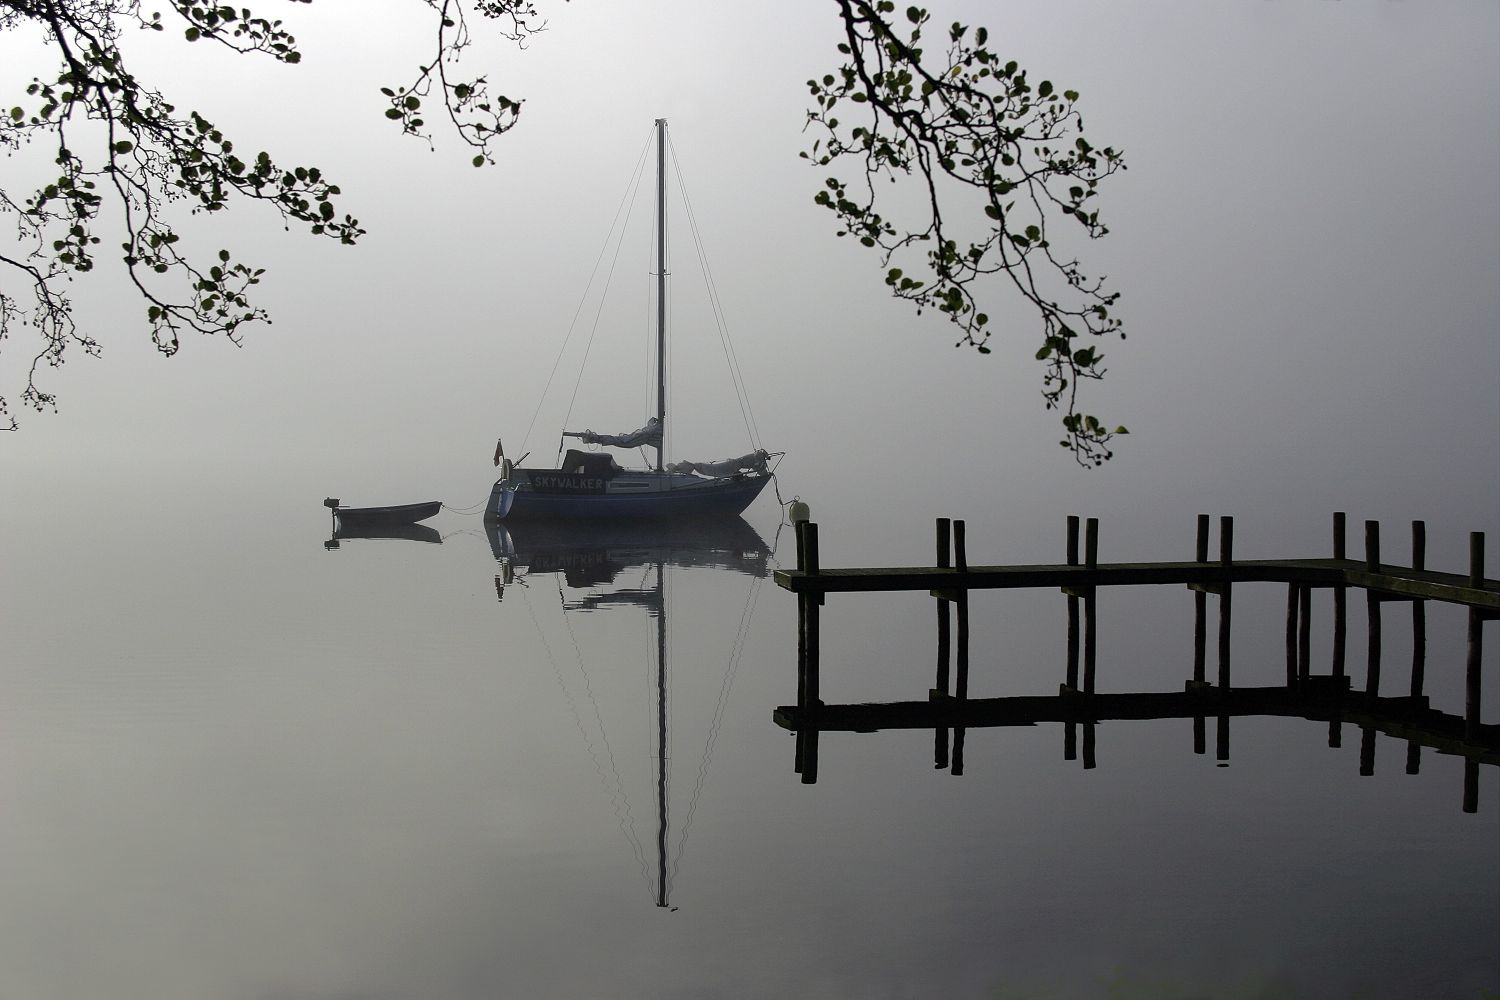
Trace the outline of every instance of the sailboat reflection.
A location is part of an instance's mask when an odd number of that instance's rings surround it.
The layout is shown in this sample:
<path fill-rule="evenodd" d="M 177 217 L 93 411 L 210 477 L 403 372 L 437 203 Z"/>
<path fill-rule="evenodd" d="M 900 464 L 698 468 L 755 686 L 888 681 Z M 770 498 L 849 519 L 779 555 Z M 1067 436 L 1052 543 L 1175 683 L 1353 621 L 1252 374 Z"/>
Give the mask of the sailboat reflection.
<path fill-rule="evenodd" d="M 698 520 L 682 518 L 657 523 L 609 524 L 532 520 L 521 523 L 487 523 L 485 528 L 500 571 L 495 578 L 497 598 L 503 601 L 508 588 L 525 587 L 531 577 L 548 574 L 562 577 L 558 587 L 564 614 L 619 607 L 644 609 L 652 623 L 653 717 L 656 869 L 652 895 L 655 906 L 669 910 L 673 863 L 669 866 L 670 691 L 668 637 L 670 633 L 669 569 L 717 568 L 753 578 L 734 639 L 699 775 L 699 789 L 707 767 L 707 754 L 711 751 L 755 601 L 770 569 L 772 550 L 747 522 L 737 517 Z M 562 587 L 590 592 L 569 597 Z M 627 837 L 639 848 L 633 833 L 627 829 Z M 688 805 L 689 820 L 696 802 Z M 680 837 L 685 841 L 686 823 Z"/>

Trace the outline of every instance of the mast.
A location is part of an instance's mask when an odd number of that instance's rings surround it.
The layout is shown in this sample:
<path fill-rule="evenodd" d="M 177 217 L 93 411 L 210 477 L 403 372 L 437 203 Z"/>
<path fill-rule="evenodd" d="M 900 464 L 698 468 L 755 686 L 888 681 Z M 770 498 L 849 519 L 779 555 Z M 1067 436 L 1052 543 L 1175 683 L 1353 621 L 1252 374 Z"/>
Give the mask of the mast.
<path fill-rule="evenodd" d="M 667 280 L 665 243 L 666 229 L 666 118 L 655 119 L 657 138 L 657 325 L 657 417 L 662 437 L 657 446 L 657 458 L 655 471 L 659 474 L 663 472 L 663 458 L 666 435 L 665 415 L 666 409 L 665 371 L 666 367 L 666 286 Z"/>

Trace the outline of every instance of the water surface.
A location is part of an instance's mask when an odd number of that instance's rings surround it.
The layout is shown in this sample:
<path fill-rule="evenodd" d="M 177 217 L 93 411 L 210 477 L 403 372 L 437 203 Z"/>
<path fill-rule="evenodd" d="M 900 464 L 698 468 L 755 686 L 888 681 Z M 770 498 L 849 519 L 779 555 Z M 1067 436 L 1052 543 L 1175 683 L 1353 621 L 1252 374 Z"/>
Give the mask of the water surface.
<path fill-rule="evenodd" d="M 1187 720 L 1099 725 L 1092 770 L 1065 758 L 1061 725 L 968 731 L 964 775 L 934 768 L 931 731 L 823 735 L 817 784 L 803 785 L 793 770 L 793 737 L 772 723 L 772 708 L 795 701 L 795 601 L 767 578 L 794 558 L 773 503 L 759 504 L 726 541 L 583 540 L 486 534 L 476 518 L 444 513 L 431 522 L 440 540 L 343 538 L 334 549 L 317 495 L 232 495 L 207 483 L 164 514 L 156 489 L 121 480 L 105 517 L 84 496 L 42 498 L 18 483 L 2 529 L 6 654 L 0 673 L 0 832 L 0 960 L 7 997 L 258 998 L 1141 996 L 1474 997 L 1500 983 L 1499 779 L 1482 768 L 1478 814 L 1461 811 L 1462 761 L 1427 751 L 1418 775 L 1405 774 L 1405 742 L 1379 738 L 1374 776 L 1360 777 L 1357 728 L 1331 750 L 1326 725 L 1290 719 L 1235 719 L 1229 767 L 1194 751 Z M 924 698 L 932 682 L 934 605 L 921 594 L 831 598 L 823 613 L 823 697 L 827 702 Z M 1063 665 L 1065 600 L 1054 593 L 975 596 L 973 696 L 1055 693 Z M 1101 602 L 1100 691 L 1178 690 L 1191 669 L 1191 597 L 1166 590 L 1121 593 Z M 1282 672 L 1281 590 L 1245 588 L 1236 603 L 1236 683 L 1276 684 Z M 1428 689 L 1437 707 L 1462 712 L 1462 615 L 1434 606 L 1429 615 Z M 824 519 L 827 549 L 882 555 L 929 545 L 928 527 L 888 535 Z M 1314 602 L 1314 661 L 1325 670 L 1327 598 Z M 657 570 L 666 616 L 666 674 L 656 674 Z M 1402 662 L 1401 614 L 1387 617 L 1386 655 Z M 1352 600 L 1350 665 L 1362 663 L 1360 602 Z M 662 780 L 657 704 L 667 706 L 667 769 Z M 1388 694 L 1406 682 L 1388 667 Z"/>

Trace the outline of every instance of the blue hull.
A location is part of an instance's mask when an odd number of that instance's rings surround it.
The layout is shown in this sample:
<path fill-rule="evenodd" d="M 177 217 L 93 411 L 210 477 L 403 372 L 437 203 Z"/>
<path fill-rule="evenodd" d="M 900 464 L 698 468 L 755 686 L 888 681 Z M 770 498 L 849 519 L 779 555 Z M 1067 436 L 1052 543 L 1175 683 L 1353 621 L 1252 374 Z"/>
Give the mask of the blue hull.
<path fill-rule="evenodd" d="M 581 519 L 599 521 L 731 515 L 739 515 L 753 502 L 769 481 L 769 475 L 707 482 L 700 486 L 651 493 L 590 495 L 536 492 L 526 487 L 510 493 L 507 505 L 504 488 L 498 483 L 494 486 L 485 514 L 486 521 L 538 518 L 555 519 Z"/>

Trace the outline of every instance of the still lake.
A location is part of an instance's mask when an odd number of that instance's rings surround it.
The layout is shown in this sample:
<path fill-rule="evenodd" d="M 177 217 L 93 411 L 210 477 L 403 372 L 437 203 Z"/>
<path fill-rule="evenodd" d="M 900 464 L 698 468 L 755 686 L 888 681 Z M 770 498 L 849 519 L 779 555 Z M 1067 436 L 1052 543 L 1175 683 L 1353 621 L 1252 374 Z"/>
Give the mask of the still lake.
<path fill-rule="evenodd" d="M 1482 766 L 1477 814 L 1462 811 L 1463 760 L 1428 750 L 1407 775 L 1405 741 L 1379 737 L 1373 776 L 1360 776 L 1360 730 L 1348 724 L 1335 750 L 1326 724 L 1286 718 L 1233 720 L 1229 766 L 1194 752 L 1190 721 L 1106 722 L 1097 727 L 1094 768 L 1066 758 L 1060 724 L 968 731 L 962 777 L 934 767 L 932 731 L 823 735 L 816 785 L 794 774 L 794 737 L 773 723 L 772 709 L 795 701 L 796 604 L 768 575 L 795 563 L 794 542 L 768 492 L 727 539 L 586 541 L 486 532 L 477 516 L 440 513 L 431 539 L 331 539 L 320 496 L 300 485 L 270 502 L 207 482 L 178 485 L 168 513 L 155 483 L 116 478 L 107 515 L 90 492 L 48 497 L 45 482 L 6 483 L 0 724 L 0 998 L 163 998 L 822 997 L 1477 997 L 1500 990 L 1500 774 Z M 922 595 L 834 596 L 822 612 L 822 697 L 829 702 L 922 699 L 933 682 L 934 602 Z M 1063 673 L 1066 601 L 1054 592 L 975 595 L 971 696 L 1054 693 Z M 1177 587 L 1101 597 L 1099 690 L 1175 691 L 1191 672 L 1192 598 Z M 1282 587 L 1236 591 L 1235 683 L 1274 685 L 1283 671 Z M 906 517 L 895 545 L 884 523 L 822 518 L 825 566 L 926 559 L 932 522 Z M 1431 606 L 1426 687 L 1436 708 L 1463 713 L 1463 614 Z M 1410 637 L 1393 611 L 1386 626 L 1386 694 L 1404 690 Z M 1314 595 L 1314 669 L 1326 672 L 1328 596 Z M 1497 719 L 1496 635 L 1487 629 L 1485 722 Z M 657 687 L 657 562 L 667 611 L 665 685 Z M 1362 601 L 1351 598 L 1350 673 L 1362 678 Z M 1060 557 L 1062 517 L 1028 526 Z M 667 773 L 659 773 L 657 704 L 667 707 Z M 1281 555 L 1311 555 L 1300 537 L 1260 540 Z M 1153 558 L 1190 557 L 1192 522 L 1183 522 L 1180 548 Z M 1014 560 L 970 542 L 971 563 Z"/>

